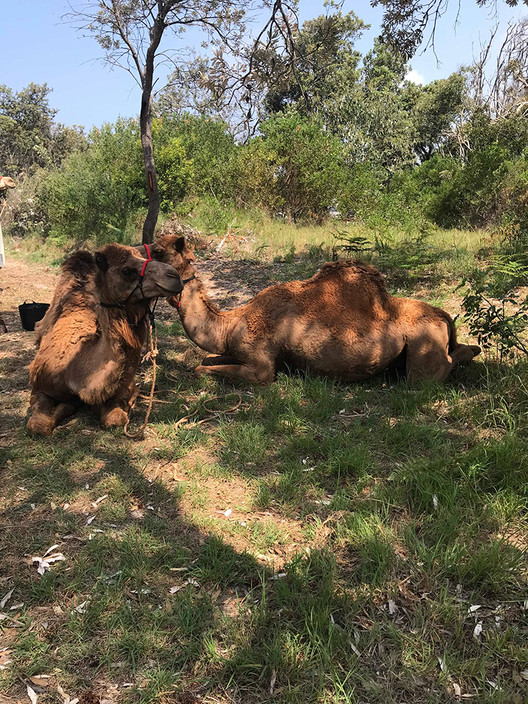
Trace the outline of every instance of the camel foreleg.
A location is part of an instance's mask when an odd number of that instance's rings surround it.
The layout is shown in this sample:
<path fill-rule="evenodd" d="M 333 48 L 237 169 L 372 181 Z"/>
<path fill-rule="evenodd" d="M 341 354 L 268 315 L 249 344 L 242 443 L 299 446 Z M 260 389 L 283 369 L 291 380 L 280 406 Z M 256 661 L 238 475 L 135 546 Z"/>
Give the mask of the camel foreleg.
<path fill-rule="evenodd" d="M 135 402 L 138 393 L 138 389 L 135 383 L 135 374 L 136 368 L 134 367 L 126 376 L 116 393 L 104 403 L 99 406 L 102 427 L 107 428 L 117 426 L 124 426 L 128 421 L 129 413 Z"/>
<path fill-rule="evenodd" d="M 230 355 L 209 355 L 203 359 L 201 365 L 204 366 L 231 365 L 237 365 L 238 363 L 236 359 Z"/>
<path fill-rule="evenodd" d="M 49 435 L 53 432 L 54 428 L 67 418 L 74 414 L 79 406 L 79 402 L 60 402 L 41 392 L 32 392 L 30 403 L 30 407 L 31 415 L 27 423 L 27 430 L 34 434 Z"/>
<path fill-rule="evenodd" d="M 199 377 L 206 374 L 224 376 L 231 379 L 241 380 L 252 384 L 265 385 L 273 382 L 275 377 L 275 365 L 269 360 L 247 364 L 210 364 L 208 360 L 214 360 L 214 358 L 205 358 L 204 363 L 195 369 L 195 375 Z"/>

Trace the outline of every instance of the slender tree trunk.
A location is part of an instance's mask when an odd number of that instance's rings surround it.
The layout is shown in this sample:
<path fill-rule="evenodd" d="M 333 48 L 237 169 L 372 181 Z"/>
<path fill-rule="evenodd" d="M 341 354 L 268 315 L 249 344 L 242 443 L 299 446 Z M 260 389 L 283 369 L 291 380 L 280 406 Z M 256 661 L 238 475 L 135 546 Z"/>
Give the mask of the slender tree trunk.
<path fill-rule="evenodd" d="M 140 126 L 143 157 L 146 176 L 146 183 L 148 198 L 148 210 L 143 229 L 142 242 L 147 244 L 152 243 L 154 236 L 154 232 L 158 217 L 160 208 L 160 200 L 156 169 L 154 158 L 152 138 L 152 99 L 150 91 L 143 90 L 140 118 Z"/>
<path fill-rule="evenodd" d="M 155 56 L 165 28 L 164 21 L 166 12 L 163 16 L 158 15 L 150 32 L 150 44 L 146 54 L 146 58 L 142 82 L 142 97 L 140 117 L 140 129 L 148 199 L 148 210 L 143 229 L 142 243 L 150 244 L 154 238 L 154 232 L 160 209 L 160 198 L 154 156 L 152 138 L 152 94 Z"/>

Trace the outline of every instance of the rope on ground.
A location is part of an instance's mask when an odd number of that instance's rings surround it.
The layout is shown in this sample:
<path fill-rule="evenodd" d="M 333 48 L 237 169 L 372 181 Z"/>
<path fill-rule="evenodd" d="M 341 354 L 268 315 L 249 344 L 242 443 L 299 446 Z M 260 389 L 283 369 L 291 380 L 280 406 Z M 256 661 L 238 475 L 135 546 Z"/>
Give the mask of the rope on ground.
<path fill-rule="evenodd" d="M 143 358 L 142 362 L 151 360 L 153 367 L 153 374 L 151 388 L 148 400 L 149 404 L 144 421 L 140 428 L 134 433 L 130 433 L 128 430 L 130 420 L 128 420 L 124 427 L 124 433 L 128 438 L 135 439 L 142 435 L 148 423 L 154 400 L 154 395 L 156 379 L 156 358 L 158 354 L 157 341 L 157 334 L 153 335 L 152 325 L 148 325 L 149 333 L 149 349 Z"/>
<path fill-rule="evenodd" d="M 188 421 L 196 415 L 202 410 L 209 416 L 191 424 L 195 427 L 226 415 L 234 414 L 242 404 L 242 400 L 241 395 L 235 392 L 231 392 L 223 396 L 215 396 L 203 401 L 201 409 L 197 409 L 189 415 L 183 417 L 175 423 L 174 428 L 177 429 L 184 423 Z M 207 407 L 212 401 L 224 399 L 232 395 L 238 399 L 236 403 L 231 407 L 227 409 L 214 410 Z"/>

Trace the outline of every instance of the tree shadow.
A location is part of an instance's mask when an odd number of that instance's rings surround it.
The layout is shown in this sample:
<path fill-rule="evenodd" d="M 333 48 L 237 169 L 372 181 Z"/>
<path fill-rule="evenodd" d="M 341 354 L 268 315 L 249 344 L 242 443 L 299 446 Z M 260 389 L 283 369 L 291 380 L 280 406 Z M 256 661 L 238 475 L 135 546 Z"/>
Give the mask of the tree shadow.
<path fill-rule="evenodd" d="M 433 403 L 442 403 L 463 384 L 470 400 L 502 378 L 499 367 L 477 363 L 455 370 L 445 387 L 427 386 L 418 392 L 380 378 L 353 384 L 315 379 L 310 375 L 293 376 L 265 390 L 254 390 L 250 406 L 215 428 L 236 433 L 257 422 L 276 446 L 261 473 L 279 481 L 275 510 L 286 515 L 290 508 L 279 482 L 290 472 L 297 487 L 293 502 L 316 536 L 315 545 L 303 555 L 303 545 L 280 576 L 254 556 L 198 526 L 182 508 L 183 486 L 148 479 L 148 463 L 170 461 L 178 451 L 184 433 L 174 433 L 163 448 L 158 436 L 139 444 L 123 439 L 119 431 L 103 432 L 91 412 L 82 412 L 74 425 L 57 430 L 51 438 L 29 438 L 20 426 L 31 349 L 4 355 L 2 390 L 13 395 L 13 403 L 1 411 L 7 463 L 1 474 L 0 535 L 0 587 L 3 594 L 13 587 L 15 600 L 25 604 L 13 613 L 17 638 L 15 674 L 24 677 L 59 668 L 76 693 L 108 694 L 110 685 L 136 682 L 135 700 L 194 702 L 209 694 L 231 701 L 265 702 L 270 701 L 419 701 L 424 691 L 439 702 L 450 699 L 436 659 L 450 657 L 463 663 L 479 656 L 480 643 L 452 626 L 466 618 L 468 603 L 456 602 L 456 585 L 462 577 L 481 594 L 486 594 L 486 576 L 467 552 L 458 555 L 466 573 L 456 563 L 437 565 L 456 543 L 456 531 L 468 509 L 484 514 L 485 491 L 471 492 L 476 482 L 491 493 L 494 481 L 501 481 L 500 454 L 488 466 L 489 447 L 453 434 L 458 417 L 443 424 L 426 413 Z M 161 360 L 160 397 L 167 399 L 177 377 L 179 391 L 196 399 L 203 390 L 211 395 L 232 388 L 228 383 L 192 380 L 190 359 L 199 356 L 182 336 L 160 335 Z M 508 675 L 516 661 L 507 638 L 497 661 L 489 663 L 486 677 Z M 170 426 L 181 417 L 183 398 L 153 410 L 152 423 Z M 66 557 L 40 577 L 30 560 L 54 546 Z M 441 626 L 445 639 L 430 638 L 423 653 L 415 633 L 429 621 Z M 249 481 L 255 477 L 255 468 L 238 460 L 221 460 L 225 468 Z M 460 503 L 451 524 L 442 493 L 454 488 L 463 493 L 444 498 Z M 440 614 L 430 595 L 439 584 L 448 595 Z M 304 484 L 332 495 L 327 504 L 305 490 Z M 441 466 L 452 449 L 461 449 L 461 462 Z M 318 468 L 312 473 L 302 473 L 306 450 Z M 175 317 L 167 307 L 159 318 L 163 325 Z M 416 535 L 416 548 L 404 540 L 406 529 Z M 523 549 L 512 544 L 507 548 L 520 560 Z M 508 488 L 521 485 L 517 468 Z M 502 563 L 489 560 L 483 567 L 496 570 Z M 445 535 L 444 542 L 433 556 L 436 539 Z M 289 431 L 292 414 L 302 424 Z M 472 468 L 478 461 L 484 466 L 479 477 Z M 398 612 L 389 613 L 388 598 L 395 602 Z M 440 510 L 434 509 L 435 490 L 439 495 Z M 357 453 L 343 456 L 344 444 Z M 343 406 L 350 417 L 339 420 Z M 237 266 L 227 274 L 241 276 Z M 17 682 L 7 680 L 16 695 Z M 467 482 L 462 472 L 473 470 Z M 488 598 L 499 599 L 490 588 Z"/>

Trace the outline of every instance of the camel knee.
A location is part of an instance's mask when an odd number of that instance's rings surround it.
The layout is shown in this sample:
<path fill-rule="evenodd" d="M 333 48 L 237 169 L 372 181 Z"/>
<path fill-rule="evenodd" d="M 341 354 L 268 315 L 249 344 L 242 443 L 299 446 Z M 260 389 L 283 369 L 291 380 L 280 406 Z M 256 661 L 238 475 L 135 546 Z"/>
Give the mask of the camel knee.
<path fill-rule="evenodd" d="M 28 432 L 38 435 L 50 435 L 56 425 L 55 414 L 57 403 L 47 395 L 39 391 L 33 391 L 30 400 L 30 416 L 27 422 L 27 428 Z"/>
<path fill-rule="evenodd" d="M 101 423 L 103 428 L 116 427 L 124 426 L 128 421 L 128 413 L 121 407 L 118 406 L 110 409 L 102 409 L 101 414 Z"/>
<path fill-rule="evenodd" d="M 28 420 L 26 427 L 29 433 L 36 435 L 51 435 L 54 429 L 56 423 L 52 414 L 46 414 L 39 412 L 33 412 Z"/>

